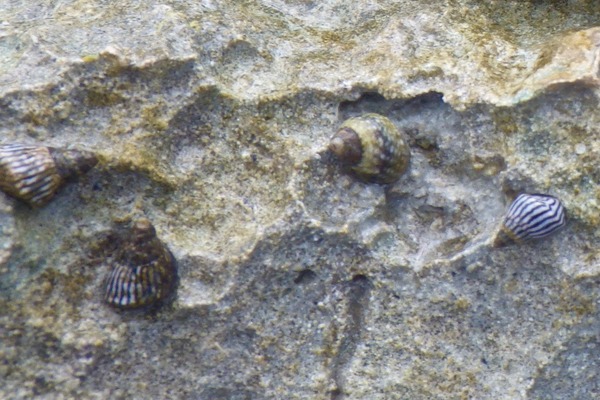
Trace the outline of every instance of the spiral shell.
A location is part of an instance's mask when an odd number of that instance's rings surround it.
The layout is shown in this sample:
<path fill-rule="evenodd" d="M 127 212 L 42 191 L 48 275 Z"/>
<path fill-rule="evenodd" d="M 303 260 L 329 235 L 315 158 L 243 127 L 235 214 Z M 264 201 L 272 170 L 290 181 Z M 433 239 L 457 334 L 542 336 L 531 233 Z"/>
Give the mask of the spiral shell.
<path fill-rule="evenodd" d="M 341 161 L 349 166 L 362 181 L 384 184 L 395 182 L 407 170 L 410 160 L 410 149 L 403 135 L 387 117 L 373 113 L 369 113 L 345 121 L 330 141 L 329 148 Z"/>
<path fill-rule="evenodd" d="M 141 308 L 154 305 L 158 305 L 171 298 L 175 290 L 177 279 L 177 270 L 174 257 L 164 243 L 156 236 L 156 232 L 149 220 L 144 218 L 136 221 L 117 250 L 110 266 L 110 271 L 105 282 L 105 292 L 104 299 L 110 305 L 118 308 L 127 309 Z"/>
<path fill-rule="evenodd" d="M 15 144 L 0 145 L 0 189 L 10 195 L 26 202 L 33 207 L 41 207 L 50 201 L 60 187 L 71 177 L 80 175 L 88 171 L 96 165 L 97 159 L 92 153 L 85 151 L 60 149 L 51 147 Z"/>
<path fill-rule="evenodd" d="M 518 242 L 545 237 L 552 234 L 557 231 L 565 225 L 565 211 L 561 202 L 553 196 L 541 194 L 520 194 L 512 203 L 508 209 L 505 216 L 504 222 L 496 236 L 493 243 L 495 247 L 501 247 L 510 243 Z"/>

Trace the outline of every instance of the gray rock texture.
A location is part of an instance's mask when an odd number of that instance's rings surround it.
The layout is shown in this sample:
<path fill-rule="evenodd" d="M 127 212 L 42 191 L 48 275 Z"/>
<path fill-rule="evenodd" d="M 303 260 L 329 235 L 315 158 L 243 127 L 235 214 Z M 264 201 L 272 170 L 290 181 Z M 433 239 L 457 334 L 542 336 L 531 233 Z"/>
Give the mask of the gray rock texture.
<path fill-rule="evenodd" d="M 0 399 L 101 399 L 592 399 L 600 397 L 600 10 L 596 0 L 540 1 L 411 0 L 103 1 L 0 1 L 0 143 L 19 142 L 93 150 L 101 160 L 97 168 L 64 188 L 46 208 L 34 209 L 0 193 Z M 119 312 L 102 303 L 102 286 L 120 225 L 143 215 L 150 219 L 179 262 L 178 296 L 172 303 L 151 312 Z M 383 114 L 406 132 L 413 153 L 409 171 L 396 183 L 384 186 L 358 182 L 326 151 L 329 139 L 344 119 L 368 112 Z M 562 200 L 569 214 L 567 228 L 547 239 L 494 250 L 489 244 L 511 199 L 520 192 L 553 194 Z"/>

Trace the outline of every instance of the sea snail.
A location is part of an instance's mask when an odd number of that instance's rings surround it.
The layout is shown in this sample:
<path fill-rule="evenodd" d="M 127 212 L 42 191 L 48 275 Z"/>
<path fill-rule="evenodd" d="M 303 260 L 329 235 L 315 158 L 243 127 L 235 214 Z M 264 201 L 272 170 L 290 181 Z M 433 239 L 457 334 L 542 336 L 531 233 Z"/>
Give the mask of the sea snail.
<path fill-rule="evenodd" d="M 369 113 L 346 120 L 331 140 L 329 146 L 330 151 L 334 153 L 336 157 L 353 170 L 357 177 L 366 182 L 385 184 L 395 182 L 407 170 L 410 160 L 410 150 L 403 133 L 399 131 L 389 119 L 381 115 L 373 113 Z"/>
<path fill-rule="evenodd" d="M 131 228 L 123 238 L 109 266 L 109 273 L 105 281 L 105 287 L 104 300 L 111 306 L 123 309 L 132 309 L 160 305 L 166 301 L 171 299 L 175 291 L 177 280 L 177 270 L 175 260 L 171 252 L 166 246 L 156 235 L 155 229 L 148 219 L 143 218 L 134 222 Z"/>
<path fill-rule="evenodd" d="M 550 195 L 538 194 L 520 194 L 512 203 L 508 209 L 503 223 L 496 235 L 493 242 L 494 247 L 502 247 L 511 243 L 517 243 L 531 239 L 535 239 L 545 237 L 552 234 L 557 231 L 565 225 L 565 210 L 560 200 Z"/>
<path fill-rule="evenodd" d="M 50 201 L 60 187 L 69 179 L 87 172 L 97 164 L 97 159 L 93 153 L 80 150 L 72 150 L 41 146 L 17 144 L 5 144 L 0 146 L 0 190 L 27 203 L 33 207 L 41 207 Z"/>

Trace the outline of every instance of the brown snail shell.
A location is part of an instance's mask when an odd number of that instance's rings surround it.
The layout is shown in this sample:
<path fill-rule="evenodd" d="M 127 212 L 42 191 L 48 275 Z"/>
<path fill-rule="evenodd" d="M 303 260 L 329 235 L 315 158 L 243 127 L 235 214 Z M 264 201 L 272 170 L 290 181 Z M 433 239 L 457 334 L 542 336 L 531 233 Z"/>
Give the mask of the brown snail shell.
<path fill-rule="evenodd" d="M 329 146 L 330 151 L 334 153 L 336 157 L 351 168 L 358 177 L 364 181 L 385 184 L 395 182 L 407 170 L 410 160 L 410 149 L 404 136 L 388 118 L 374 113 L 369 113 L 346 120 L 331 140 Z"/>
<path fill-rule="evenodd" d="M 41 146 L 17 144 L 5 144 L 0 146 L 0 190 L 14 197 L 26 202 L 33 207 L 40 207 L 49 202 L 58 190 L 69 178 L 80 175 L 88 171 L 97 164 L 97 159 L 93 153 L 80 150 L 70 150 Z"/>
<path fill-rule="evenodd" d="M 111 263 L 109 273 L 105 281 L 105 289 L 104 300 L 111 306 L 123 309 L 130 309 L 141 308 L 160 304 L 171 298 L 175 291 L 177 279 L 177 270 L 175 260 L 172 254 L 165 244 L 157 237 L 155 229 L 148 219 L 143 218 L 134 222 L 131 228 L 119 246 Z"/>

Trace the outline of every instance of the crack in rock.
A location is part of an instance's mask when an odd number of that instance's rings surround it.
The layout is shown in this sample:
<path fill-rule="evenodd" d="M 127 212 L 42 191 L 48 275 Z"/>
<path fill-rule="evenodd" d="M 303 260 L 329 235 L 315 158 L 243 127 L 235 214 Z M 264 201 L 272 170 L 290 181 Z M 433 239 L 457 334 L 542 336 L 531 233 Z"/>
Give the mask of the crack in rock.
<path fill-rule="evenodd" d="M 341 342 L 332 363 L 332 378 L 335 384 L 335 388 L 331 393 L 331 400 L 340 400 L 345 397 L 344 390 L 347 380 L 345 372 L 354 355 L 361 338 L 361 334 L 364 327 L 365 313 L 369 305 L 369 299 L 372 285 L 368 277 L 361 275 L 355 275 L 352 280 L 346 283 L 347 299 L 346 322 L 342 334 Z"/>

